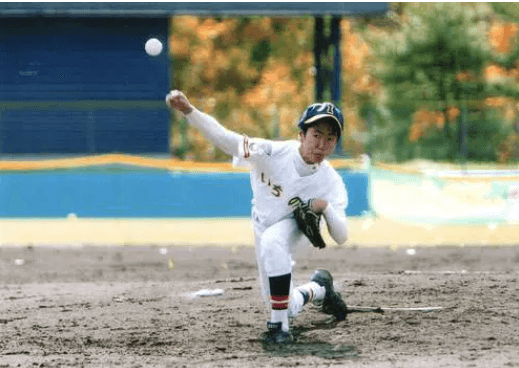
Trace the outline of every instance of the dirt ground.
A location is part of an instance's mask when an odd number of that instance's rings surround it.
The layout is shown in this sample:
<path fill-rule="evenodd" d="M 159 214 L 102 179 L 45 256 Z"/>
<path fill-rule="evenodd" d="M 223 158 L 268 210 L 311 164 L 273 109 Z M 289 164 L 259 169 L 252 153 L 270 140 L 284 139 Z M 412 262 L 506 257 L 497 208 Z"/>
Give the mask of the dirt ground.
<path fill-rule="evenodd" d="M 415 247 L 416 253 L 410 256 L 404 247 L 338 247 L 312 251 L 296 264 L 295 275 L 296 283 L 305 283 L 315 268 L 327 268 L 334 274 L 336 286 L 350 306 L 397 307 L 444 307 L 434 311 L 391 311 L 384 313 L 350 313 L 346 321 L 337 323 L 314 307 L 309 307 L 293 323 L 294 345 L 283 348 L 266 347 L 257 339 L 266 326 L 267 312 L 261 300 L 252 247 L 112 246 L 45 247 L 0 246 L 0 367 L 340 367 L 519 367 L 519 282 L 519 246 L 463 246 Z M 192 293 L 205 289 L 224 294 L 198 297 Z"/>

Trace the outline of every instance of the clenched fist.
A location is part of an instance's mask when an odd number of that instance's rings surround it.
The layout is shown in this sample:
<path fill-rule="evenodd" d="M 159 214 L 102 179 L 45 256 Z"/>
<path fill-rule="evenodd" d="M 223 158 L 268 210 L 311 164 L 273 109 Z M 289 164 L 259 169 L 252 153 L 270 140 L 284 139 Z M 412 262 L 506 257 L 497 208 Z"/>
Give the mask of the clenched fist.
<path fill-rule="evenodd" d="M 173 90 L 168 93 L 165 98 L 166 104 L 169 108 L 173 108 L 180 111 L 184 114 L 187 114 L 191 112 L 193 108 L 186 96 L 182 92 L 178 90 Z"/>

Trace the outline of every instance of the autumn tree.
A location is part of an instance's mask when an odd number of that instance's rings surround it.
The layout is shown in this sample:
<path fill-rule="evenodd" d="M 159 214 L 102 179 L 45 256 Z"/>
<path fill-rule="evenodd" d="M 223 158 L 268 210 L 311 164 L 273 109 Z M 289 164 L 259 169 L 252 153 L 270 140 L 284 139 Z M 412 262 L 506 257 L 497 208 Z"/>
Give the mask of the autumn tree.
<path fill-rule="evenodd" d="M 384 94 L 366 100 L 362 109 L 364 118 L 371 119 L 375 130 L 384 132 L 373 141 L 373 150 L 380 152 L 391 152 L 387 158 L 402 160 L 418 157 L 453 161 L 461 159 L 492 160 L 496 158 L 496 149 L 508 135 L 508 128 L 499 112 L 487 103 L 490 97 L 513 96 L 517 90 L 516 84 L 505 81 L 499 85 L 487 79 L 488 68 L 493 65 L 511 65 L 513 57 L 496 54 L 489 41 L 489 36 L 493 14 L 492 8 L 486 3 L 406 3 L 400 15 L 395 15 L 396 27 L 384 32 L 371 32 L 368 36 L 372 42 L 374 53 L 373 72 L 384 86 Z"/>
<path fill-rule="evenodd" d="M 199 109 L 213 115 L 228 128 L 248 135 L 269 138 L 294 138 L 298 135 L 295 123 L 305 107 L 313 101 L 314 88 L 312 40 L 313 18 L 273 18 L 269 17 L 221 18 L 179 16 L 172 18 L 170 41 L 173 88 L 182 89 Z M 180 118 L 173 123 L 172 138 L 175 153 L 182 156 L 189 152 L 192 158 L 199 160 L 217 160 L 227 158 L 224 154 L 213 148 L 197 131 L 187 128 Z M 188 138 L 182 143 L 182 137 Z"/>

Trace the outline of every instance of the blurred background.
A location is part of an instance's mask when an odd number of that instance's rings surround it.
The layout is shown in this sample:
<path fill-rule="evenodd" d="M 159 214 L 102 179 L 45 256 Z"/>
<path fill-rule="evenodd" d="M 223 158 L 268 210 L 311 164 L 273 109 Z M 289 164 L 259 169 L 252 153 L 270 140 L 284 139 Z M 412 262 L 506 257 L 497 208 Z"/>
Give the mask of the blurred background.
<path fill-rule="evenodd" d="M 345 118 L 345 135 L 331 159 L 348 186 L 353 243 L 386 244 L 410 243 L 489 244 L 516 243 L 519 215 L 519 72 L 517 38 L 519 34 L 519 5 L 512 3 L 471 3 L 1 3 L 0 10 L 0 240 L 1 244 L 223 242 L 249 243 L 251 236 L 248 221 L 251 194 L 247 172 L 233 168 L 227 155 L 212 146 L 178 114 L 167 111 L 163 98 L 170 89 L 181 89 L 197 108 L 216 117 L 226 128 L 248 135 L 272 139 L 297 139 L 296 121 L 306 106 L 316 101 L 332 101 L 342 108 Z M 204 238 L 190 219 L 207 218 L 218 229 L 222 220 L 238 237 Z M 143 44 L 155 37 L 165 45 L 160 55 L 147 55 Z M 392 236 L 382 225 L 403 231 Z"/>
<path fill-rule="evenodd" d="M 388 3 L 388 10 L 384 15 L 345 16 L 340 19 L 340 97 L 337 102 L 344 111 L 349 133 L 342 144 L 343 153 L 353 157 L 365 152 L 383 162 L 402 162 L 417 159 L 451 162 L 515 162 L 519 156 L 517 102 L 518 55 L 516 14 L 519 6 L 508 3 Z M 197 106 L 219 118 L 225 125 L 250 135 L 271 138 L 295 138 L 297 133 L 294 123 L 306 106 L 317 98 L 331 100 L 332 96 L 326 87 L 324 95 L 316 96 L 316 85 L 315 30 L 319 17 L 294 17 L 206 18 L 184 16 L 172 18 L 169 42 L 173 68 L 172 84 L 194 98 Z M 180 156 L 204 160 L 227 159 L 221 152 L 214 152 L 208 144 L 192 131 L 184 142 L 181 123 L 172 128 L 171 150 Z M 333 84 L 334 47 L 328 47 L 322 61 L 323 84 Z M 324 16 L 325 28 L 334 19 Z"/>

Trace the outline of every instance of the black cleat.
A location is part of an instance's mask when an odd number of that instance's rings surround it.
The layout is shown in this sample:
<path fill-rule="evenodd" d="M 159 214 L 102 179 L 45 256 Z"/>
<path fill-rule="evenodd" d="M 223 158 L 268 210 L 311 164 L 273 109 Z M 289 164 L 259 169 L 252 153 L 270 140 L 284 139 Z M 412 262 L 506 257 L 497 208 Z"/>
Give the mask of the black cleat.
<path fill-rule="evenodd" d="M 268 330 L 261 334 L 261 339 L 264 343 L 285 344 L 290 344 L 294 342 L 293 335 L 289 332 L 282 330 L 282 323 L 280 322 L 275 323 L 271 322 L 267 322 L 267 326 Z"/>
<path fill-rule="evenodd" d="M 322 305 L 322 312 L 328 314 L 334 315 L 338 321 L 342 321 L 346 319 L 348 311 L 347 307 L 340 293 L 334 290 L 333 282 L 333 278 L 330 272 L 326 270 L 316 270 L 312 276 L 311 275 L 310 281 L 316 282 L 316 283 L 325 288 L 325 296 Z"/>

